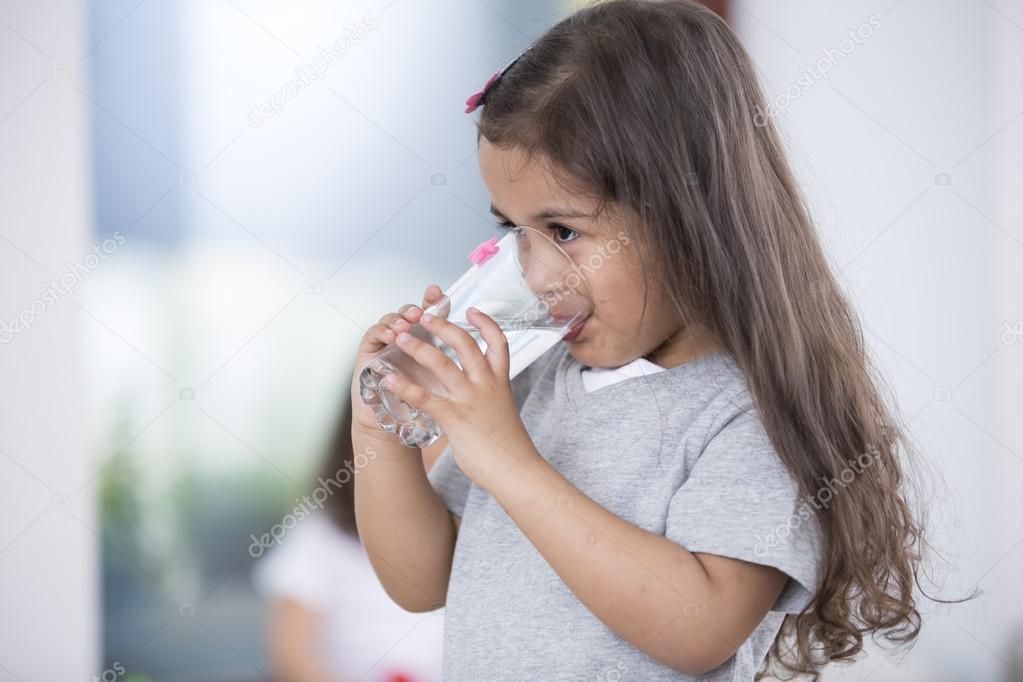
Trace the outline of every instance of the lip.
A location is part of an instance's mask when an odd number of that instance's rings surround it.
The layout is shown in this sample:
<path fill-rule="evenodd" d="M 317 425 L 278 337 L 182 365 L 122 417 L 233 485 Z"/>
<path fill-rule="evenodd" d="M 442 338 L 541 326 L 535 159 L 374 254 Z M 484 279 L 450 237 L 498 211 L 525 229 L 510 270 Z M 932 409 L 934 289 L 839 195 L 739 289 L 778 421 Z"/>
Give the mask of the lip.
<path fill-rule="evenodd" d="M 587 317 L 575 322 L 570 329 L 569 332 L 564 335 L 563 340 L 570 342 L 578 338 L 589 318 Z"/>

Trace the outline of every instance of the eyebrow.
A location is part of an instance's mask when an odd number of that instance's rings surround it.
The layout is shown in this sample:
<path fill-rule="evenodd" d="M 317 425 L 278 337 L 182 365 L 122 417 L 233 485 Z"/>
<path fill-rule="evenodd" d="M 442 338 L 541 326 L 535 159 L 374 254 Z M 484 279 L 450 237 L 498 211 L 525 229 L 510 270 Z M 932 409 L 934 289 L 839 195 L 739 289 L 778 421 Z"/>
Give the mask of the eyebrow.
<path fill-rule="evenodd" d="M 553 218 L 591 218 L 591 214 L 567 207 L 553 207 L 545 210 L 537 214 L 533 217 L 534 222 Z M 502 211 L 492 204 L 489 211 L 495 216 L 507 219 L 506 215 Z"/>

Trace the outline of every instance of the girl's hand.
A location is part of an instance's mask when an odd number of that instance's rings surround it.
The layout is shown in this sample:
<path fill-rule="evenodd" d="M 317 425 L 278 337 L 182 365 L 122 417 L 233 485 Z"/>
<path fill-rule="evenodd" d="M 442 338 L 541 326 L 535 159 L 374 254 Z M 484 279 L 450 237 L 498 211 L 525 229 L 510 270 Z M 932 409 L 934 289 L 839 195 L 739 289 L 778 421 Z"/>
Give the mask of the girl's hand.
<path fill-rule="evenodd" d="M 440 317 L 434 316 L 423 317 L 420 322 L 427 330 L 439 337 L 456 352 L 461 368 L 437 348 L 408 334 L 397 337 L 396 343 L 417 362 L 433 371 L 442 385 L 441 390 L 433 391 L 395 374 L 388 375 L 386 385 L 403 400 L 434 418 L 444 431 L 460 469 L 474 482 L 485 489 L 516 459 L 536 452 L 518 413 L 517 405 L 510 385 L 508 343 L 503 331 L 493 319 L 470 307 L 467 320 L 479 329 L 487 347 L 485 355 L 468 332 Z"/>
<path fill-rule="evenodd" d="M 351 386 L 352 422 L 353 430 L 373 438 L 391 440 L 399 443 L 397 435 L 385 431 L 376 423 L 374 410 L 361 399 L 359 375 L 364 367 L 381 353 L 387 345 L 393 343 L 397 334 L 410 330 L 413 324 L 418 322 L 424 308 L 434 304 L 441 300 L 444 295 L 440 287 L 434 283 L 426 286 L 421 307 L 410 303 L 400 307 L 397 313 L 388 313 L 381 317 L 378 323 L 367 329 L 359 345 L 355 363 L 355 371 Z"/>

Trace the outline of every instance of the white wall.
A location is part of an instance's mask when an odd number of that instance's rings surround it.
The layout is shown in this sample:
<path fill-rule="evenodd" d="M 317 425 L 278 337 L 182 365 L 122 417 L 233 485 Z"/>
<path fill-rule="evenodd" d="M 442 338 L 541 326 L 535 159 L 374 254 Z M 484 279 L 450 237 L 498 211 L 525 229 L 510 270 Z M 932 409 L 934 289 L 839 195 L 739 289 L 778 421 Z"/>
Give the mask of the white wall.
<path fill-rule="evenodd" d="M 859 308 L 877 364 L 891 384 L 931 468 L 930 508 L 933 539 L 950 565 L 935 564 L 940 581 L 931 590 L 952 598 L 978 586 L 984 596 L 963 606 L 941 607 L 922 601 L 927 616 L 919 644 L 900 665 L 875 654 L 846 671 L 829 673 L 826 679 L 1023 680 L 1018 650 L 1023 620 L 1023 435 L 1019 419 L 1023 366 L 1023 341 L 1003 343 L 1004 324 L 1023 320 L 1023 239 L 1019 159 L 1023 157 L 1023 95 L 1018 76 L 1023 60 L 1023 8 L 1018 3 L 945 0 L 826 3 L 767 0 L 743 0 L 733 4 L 733 23 L 763 74 L 771 99 L 794 86 L 779 118 L 832 260 Z M 797 85 L 802 68 L 816 63 L 825 48 L 838 49 L 828 78 Z M 862 26 L 867 38 L 841 44 L 848 32 Z"/>
<path fill-rule="evenodd" d="M 51 3 L 0 3 L 0 151 L 0 275 L 0 541 L 0 680 L 47 681 L 100 676 L 96 521 L 92 498 L 74 494 L 94 473 L 95 464 L 86 452 L 87 407 L 82 400 L 82 350 L 79 337 L 80 312 L 66 296 L 48 305 L 41 297 L 50 278 L 61 278 L 67 261 L 82 263 L 91 252 L 87 126 L 88 103 L 70 84 L 83 82 L 85 62 L 73 66 L 87 50 L 85 2 L 65 0 Z M 10 320 L 22 314 L 32 318 L 28 331 L 16 331 Z"/>

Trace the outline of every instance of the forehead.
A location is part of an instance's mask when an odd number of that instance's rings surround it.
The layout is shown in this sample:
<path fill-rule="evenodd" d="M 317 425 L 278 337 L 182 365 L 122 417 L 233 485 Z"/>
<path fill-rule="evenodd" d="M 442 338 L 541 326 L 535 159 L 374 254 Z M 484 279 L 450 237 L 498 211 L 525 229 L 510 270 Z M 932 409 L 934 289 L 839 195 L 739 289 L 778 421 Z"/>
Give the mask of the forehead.
<path fill-rule="evenodd" d="M 561 179 L 549 159 L 538 154 L 532 158 L 520 147 L 502 148 L 480 136 L 478 155 L 481 175 L 490 195 L 493 208 L 510 220 L 525 223 L 544 219 L 543 215 L 574 216 L 581 214 L 588 217 L 574 218 L 571 225 L 581 227 L 592 234 L 632 232 L 630 214 L 615 202 L 606 202 L 602 208 L 597 198 Z"/>
<path fill-rule="evenodd" d="M 481 137 L 478 154 L 481 175 L 490 193 L 493 205 L 502 211 L 531 216 L 553 206 L 569 208 L 592 215 L 598 207 L 598 201 L 564 183 L 558 176 L 549 160 L 540 155 L 531 157 L 519 147 L 501 148 Z"/>
<path fill-rule="evenodd" d="M 530 158 L 527 153 L 518 147 L 504 148 L 491 144 L 487 139 L 481 137 L 478 154 L 481 174 L 496 204 L 500 206 L 502 197 L 533 198 L 564 198 L 567 193 L 565 188 L 561 186 L 551 169 L 549 163 L 542 157 Z"/>

